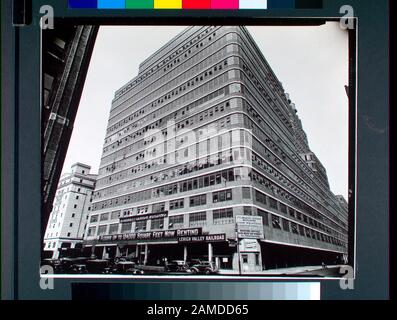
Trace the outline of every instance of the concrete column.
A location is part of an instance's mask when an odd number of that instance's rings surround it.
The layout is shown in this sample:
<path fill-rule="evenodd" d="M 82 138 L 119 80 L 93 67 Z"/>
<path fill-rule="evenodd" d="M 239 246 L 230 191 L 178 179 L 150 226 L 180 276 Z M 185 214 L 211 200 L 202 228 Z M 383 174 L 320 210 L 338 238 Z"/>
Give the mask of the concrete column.
<path fill-rule="evenodd" d="M 212 243 L 208 243 L 208 260 L 211 262 L 213 258 L 213 248 Z"/>
<path fill-rule="evenodd" d="M 116 248 L 116 257 L 119 257 L 120 255 L 120 249 L 118 245 Z"/>
<path fill-rule="evenodd" d="M 183 259 L 186 263 L 187 259 L 188 251 L 187 249 L 187 245 L 185 245 L 184 248 L 184 257 Z"/>
<path fill-rule="evenodd" d="M 146 265 L 148 260 L 148 244 L 145 244 L 145 249 L 144 254 L 145 252 L 144 257 L 144 263 L 142 264 Z"/>
<path fill-rule="evenodd" d="M 233 253 L 232 262 L 232 269 L 236 271 L 237 272 L 239 272 L 239 256 L 237 252 L 235 252 Z"/>
<path fill-rule="evenodd" d="M 62 245 L 62 243 L 60 242 L 56 242 L 56 244 L 54 250 L 54 255 L 56 258 L 57 260 L 60 256 L 60 249 Z"/>
<path fill-rule="evenodd" d="M 220 269 L 220 258 L 218 257 L 215 258 L 215 263 L 218 269 Z"/>

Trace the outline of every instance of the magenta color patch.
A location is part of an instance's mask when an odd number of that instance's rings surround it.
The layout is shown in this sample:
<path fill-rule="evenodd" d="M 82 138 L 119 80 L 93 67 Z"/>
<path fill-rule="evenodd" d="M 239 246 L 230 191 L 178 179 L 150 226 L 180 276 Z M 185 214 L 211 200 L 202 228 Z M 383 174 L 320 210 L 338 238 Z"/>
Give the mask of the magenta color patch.
<path fill-rule="evenodd" d="M 211 3 L 211 9 L 239 9 L 239 0 L 212 0 Z"/>

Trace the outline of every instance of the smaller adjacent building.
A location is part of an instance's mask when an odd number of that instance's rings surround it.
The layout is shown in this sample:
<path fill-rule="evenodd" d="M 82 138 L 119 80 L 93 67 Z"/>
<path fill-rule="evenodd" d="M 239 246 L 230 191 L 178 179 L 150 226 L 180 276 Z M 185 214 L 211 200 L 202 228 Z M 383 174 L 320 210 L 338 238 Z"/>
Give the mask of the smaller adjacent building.
<path fill-rule="evenodd" d="M 81 163 L 77 163 L 71 166 L 71 173 L 63 174 L 58 185 L 53 205 L 53 209 L 50 215 L 44 237 L 44 251 L 45 257 L 55 259 L 61 257 L 64 253 L 74 249 L 81 248 L 88 219 L 89 213 L 92 207 L 92 193 L 95 186 L 97 175 L 90 174 L 91 166 Z"/>

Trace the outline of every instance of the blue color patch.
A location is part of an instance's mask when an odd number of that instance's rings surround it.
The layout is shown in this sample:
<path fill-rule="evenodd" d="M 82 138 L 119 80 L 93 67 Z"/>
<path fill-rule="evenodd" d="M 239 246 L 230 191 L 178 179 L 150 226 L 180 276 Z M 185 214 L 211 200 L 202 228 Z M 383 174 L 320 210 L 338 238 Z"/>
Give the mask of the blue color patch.
<path fill-rule="evenodd" d="M 97 0 L 69 0 L 68 4 L 69 8 L 75 9 L 79 9 L 95 8 L 96 10 L 97 6 Z"/>

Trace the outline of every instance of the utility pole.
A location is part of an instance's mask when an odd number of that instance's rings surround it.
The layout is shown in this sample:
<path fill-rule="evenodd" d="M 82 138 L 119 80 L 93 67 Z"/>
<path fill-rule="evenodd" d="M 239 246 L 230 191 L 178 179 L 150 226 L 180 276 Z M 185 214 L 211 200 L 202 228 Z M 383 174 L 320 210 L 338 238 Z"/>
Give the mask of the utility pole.
<path fill-rule="evenodd" d="M 237 222 L 235 226 L 236 236 L 237 253 L 238 265 L 239 276 L 240 274 L 241 276 L 241 260 L 239 244 L 238 227 L 238 226 Z"/>

